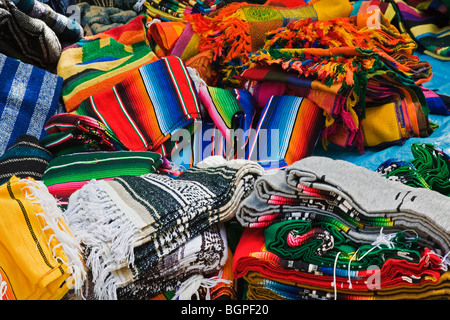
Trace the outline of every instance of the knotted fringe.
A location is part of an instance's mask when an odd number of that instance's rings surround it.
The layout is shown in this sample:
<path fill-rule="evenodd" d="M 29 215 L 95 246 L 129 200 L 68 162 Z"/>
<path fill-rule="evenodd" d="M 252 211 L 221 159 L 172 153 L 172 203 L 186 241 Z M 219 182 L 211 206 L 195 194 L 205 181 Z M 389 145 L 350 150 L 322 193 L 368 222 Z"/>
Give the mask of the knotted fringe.
<path fill-rule="evenodd" d="M 252 49 L 250 31 L 250 27 L 243 13 L 237 10 L 248 3 L 232 3 L 210 16 L 203 16 L 200 14 L 193 14 L 185 16 L 185 20 L 190 23 L 194 31 L 200 38 L 199 48 L 201 52 L 209 50 L 213 52 L 212 62 L 218 62 L 220 70 L 226 79 L 231 82 L 237 82 L 237 80 L 233 80 L 233 75 L 238 74 L 241 70 L 241 64 L 248 61 L 248 56 Z"/>
<path fill-rule="evenodd" d="M 117 282 L 111 271 L 124 264 L 131 265 L 134 263 L 134 253 L 133 248 L 136 241 L 136 235 L 139 231 L 133 223 L 126 216 L 124 212 L 116 203 L 101 185 L 102 181 L 93 180 L 81 189 L 77 191 L 71 196 L 66 213 L 70 227 L 78 241 L 85 245 L 86 265 L 91 269 L 94 281 L 94 293 L 96 298 L 100 300 L 117 300 Z"/>
<path fill-rule="evenodd" d="M 55 198 L 49 193 L 47 187 L 40 181 L 36 181 L 29 179 L 22 179 L 26 182 L 26 186 L 22 188 L 25 195 L 24 197 L 32 203 L 37 204 L 42 208 L 42 212 L 37 212 L 36 215 L 42 218 L 44 226 L 43 230 L 51 229 L 53 233 L 49 238 L 48 245 L 52 250 L 54 258 L 62 264 L 66 265 L 73 281 L 73 288 L 76 294 L 81 295 L 81 291 L 86 277 L 86 272 L 83 262 L 81 245 L 72 234 L 65 217 Z M 57 256 L 55 249 L 61 247 L 65 256 Z M 70 280 L 67 285 L 70 287 Z M 57 244 L 54 243 L 56 239 Z"/>
<path fill-rule="evenodd" d="M 191 300 L 193 295 L 196 295 L 197 299 L 200 300 L 198 290 L 202 287 L 206 289 L 206 300 L 211 300 L 210 294 L 210 290 L 220 283 L 230 284 L 233 281 L 222 278 L 223 273 L 222 269 L 217 275 L 210 278 L 206 278 L 202 275 L 198 274 L 194 275 L 183 282 L 179 284 L 179 285 L 172 300 Z"/>

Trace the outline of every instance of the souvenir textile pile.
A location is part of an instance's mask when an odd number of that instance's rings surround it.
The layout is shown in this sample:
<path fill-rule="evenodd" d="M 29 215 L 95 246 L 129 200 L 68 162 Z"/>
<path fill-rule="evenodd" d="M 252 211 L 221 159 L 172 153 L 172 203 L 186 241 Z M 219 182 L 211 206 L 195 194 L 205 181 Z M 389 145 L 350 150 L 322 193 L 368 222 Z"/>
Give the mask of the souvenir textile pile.
<path fill-rule="evenodd" d="M 225 265 L 228 258 L 228 246 L 227 242 L 226 231 L 222 223 L 216 223 L 177 248 L 166 256 L 160 259 L 157 263 L 135 278 L 131 274 L 119 273 L 120 279 L 117 285 L 117 299 L 122 300 L 135 300 L 139 299 L 148 300 L 167 292 L 173 291 L 172 299 L 177 298 L 176 293 L 186 300 L 192 297 L 186 295 L 191 294 L 190 291 L 197 290 L 207 278 L 211 278 L 220 272 Z M 83 295 L 89 299 L 96 299 L 94 290 L 95 284 L 91 282 L 85 284 Z M 223 281 L 216 280 L 217 284 L 222 283 L 227 284 L 226 279 L 222 277 Z M 71 299 L 79 298 L 72 294 Z"/>
<path fill-rule="evenodd" d="M 242 160 L 225 161 L 222 157 L 210 157 L 184 172 L 176 178 L 158 174 L 148 174 L 140 176 L 121 176 L 110 180 L 92 181 L 71 195 L 66 213 L 70 227 L 76 238 L 85 246 L 86 263 L 93 273 L 95 297 L 99 299 L 113 299 L 119 297 L 118 289 L 135 281 L 141 277 L 145 278 L 146 272 L 174 250 L 202 232 L 215 223 L 228 221 L 234 217 L 238 206 L 252 189 L 255 179 L 263 173 L 262 167 L 253 162 Z"/>
<path fill-rule="evenodd" d="M 85 277 L 85 272 L 81 252 L 81 248 L 72 235 L 61 209 L 57 206 L 56 202 L 41 181 L 36 181 L 31 178 L 23 179 L 13 177 L 8 181 L 0 186 L 0 199 L 2 210 L 0 217 L 0 275 L 1 291 L 0 300 L 9 300 L 42 299 L 46 300 L 61 299 L 71 288 L 80 293 Z"/>
<path fill-rule="evenodd" d="M 211 61 L 219 74 L 216 85 L 235 86 L 240 82 L 232 78 L 242 72 L 242 65 L 247 62 L 250 53 L 259 49 L 264 45 L 265 33 L 300 19 L 326 20 L 336 17 L 348 17 L 352 8 L 350 3 L 346 0 L 338 0 L 328 1 L 318 0 L 299 7 L 279 7 L 267 5 L 262 6 L 241 2 L 232 3 L 214 13 L 213 15 L 205 16 L 194 14 L 184 17 L 191 25 L 193 30 L 200 38 L 199 51 L 213 51 L 213 56 Z"/>
<path fill-rule="evenodd" d="M 447 208 L 450 198 L 431 190 L 410 187 L 383 177 L 378 173 L 345 161 L 321 157 L 309 157 L 295 163 L 284 170 L 262 176 L 255 184 L 255 190 L 243 201 L 236 214 L 238 221 L 246 228 L 236 250 L 233 271 L 236 278 L 244 277 L 253 270 L 269 281 L 255 281 L 253 292 L 261 285 L 267 291 L 279 292 L 280 297 L 292 299 L 331 298 L 356 299 L 360 296 L 377 298 L 379 290 L 384 295 L 395 289 L 399 293 L 411 294 L 418 288 L 427 287 L 429 296 L 433 296 L 433 286 L 449 286 L 445 279 L 442 284 L 440 278 L 447 270 L 446 255 L 449 251 Z M 315 297 L 310 296 L 312 288 L 323 292 Z M 408 292 L 410 286 L 414 291 Z"/>
<path fill-rule="evenodd" d="M 366 28 L 372 13 L 348 18 L 337 18 L 325 21 L 298 20 L 285 27 L 267 33 L 266 41 L 262 49 L 251 54 L 240 77 L 252 81 L 251 86 L 258 86 L 261 82 L 280 83 L 284 86 L 284 94 L 291 94 L 310 99 L 322 108 L 326 117 L 325 126 L 321 136 L 325 146 L 330 142 L 345 148 L 356 148 L 362 153 L 365 146 L 382 148 L 394 144 L 399 144 L 410 137 L 427 137 L 432 132 L 427 117 L 429 112 L 423 92 L 419 85 L 429 80 L 431 76 L 431 66 L 412 55 L 416 45 L 408 35 L 400 33 L 381 14 L 377 15 L 381 28 Z"/>

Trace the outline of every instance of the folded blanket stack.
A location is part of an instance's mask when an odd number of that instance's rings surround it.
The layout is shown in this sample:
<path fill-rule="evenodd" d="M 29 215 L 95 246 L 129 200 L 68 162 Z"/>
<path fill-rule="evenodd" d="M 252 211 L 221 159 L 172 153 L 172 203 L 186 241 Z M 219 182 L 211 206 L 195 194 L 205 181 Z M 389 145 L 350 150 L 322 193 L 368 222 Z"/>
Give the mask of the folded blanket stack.
<path fill-rule="evenodd" d="M 401 33 L 378 11 L 371 12 L 347 18 L 339 18 L 323 21 L 298 20 L 285 27 L 267 33 L 266 41 L 262 49 L 250 54 L 249 62 L 245 64 L 241 77 L 252 81 L 254 86 L 266 81 L 281 83 L 285 90 L 283 94 L 291 94 L 310 99 L 320 107 L 326 117 L 325 126 L 321 136 L 325 146 L 330 142 L 345 148 L 356 148 L 362 153 L 365 146 L 378 147 L 401 143 L 410 137 L 426 137 L 432 132 L 427 117 L 429 112 L 423 92 L 419 85 L 429 80 L 431 76 L 431 66 L 425 62 L 421 62 L 412 54 L 416 46 L 414 42 L 407 34 Z M 368 28 L 367 25 L 374 17 L 381 28 Z M 272 91 L 276 94 L 279 87 L 271 87 Z"/>
<path fill-rule="evenodd" d="M 435 191 L 412 187 L 385 178 L 378 173 L 342 160 L 334 160 L 323 157 L 307 157 L 274 174 L 266 174 L 257 180 L 254 192 L 242 202 L 236 215 L 239 222 L 246 228 L 236 250 L 233 271 L 236 278 L 247 276 L 250 281 L 248 285 L 252 297 L 261 290 L 289 299 L 337 298 L 348 299 L 368 298 L 377 299 L 379 292 L 387 298 L 401 298 L 403 294 L 410 296 L 419 288 L 425 287 L 429 296 L 443 292 L 432 289 L 436 284 L 436 290 L 444 288 L 449 284 L 440 280 L 447 270 L 446 256 L 450 248 L 449 228 L 447 208 L 450 199 Z M 247 275 L 251 270 L 259 274 Z M 267 278 L 267 282 L 260 277 Z"/>
<path fill-rule="evenodd" d="M 36 181 L 32 178 L 22 179 L 13 176 L 10 180 L 0 186 L 0 200 L 2 211 L 0 218 L 1 242 L 0 263 L 0 281 L 1 287 L 0 300 L 48 299 L 46 300 L 61 299 L 71 288 L 79 292 L 85 279 L 85 272 L 79 243 L 73 238 L 66 221 L 65 217 L 53 198 L 41 181 Z"/>
<path fill-rule="evenodd" d="M 86 263 L 93 273 L 95 298 L 100 299 L 112 299 L 133 294 L 126 286 L 151 282 L 148 271 L 157 266 L 163 258 L 216 223 L 228 221 L 234 217 L 239 204 L 252 189 L 255 179 L 263 173 L 262 168 L 255 163 L 244 160 L 225 161 L 222 157 L 211 157 L 184 172 L 176 178 L 158 174 L 148 174 L 140 176 L 122 176 L 109 180 L 91 181 L 71 195 L 66 212 L 70 227 L 76 238 L 85 246 Z M 147 299 L 166 290 L 156 283 L 152 285 L 161 289 L 149 292 Z M 148 284 L 142 290 L 147 290 Z"/>
<path fill-rule="evenodd" d="M 36 137 L 25 134 L 18 138 L 15 142 L 0 158 L 0 184 L 6 183 L 11 178 L 15 176 L 19 178 L 26 178 L 30 177 L 36 180 L 41 180 L 47 167 L 54 156 L 44 147 L 42 145 Z"/>

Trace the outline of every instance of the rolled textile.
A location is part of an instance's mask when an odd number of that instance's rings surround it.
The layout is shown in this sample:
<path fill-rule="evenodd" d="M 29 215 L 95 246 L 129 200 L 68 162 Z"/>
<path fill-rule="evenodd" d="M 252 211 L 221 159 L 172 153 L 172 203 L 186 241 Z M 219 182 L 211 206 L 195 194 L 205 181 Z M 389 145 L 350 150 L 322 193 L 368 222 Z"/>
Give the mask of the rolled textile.
<path fill-rule="evenodd" d="M 249 53 L 257 50 L 264 45 L 265 33 L 299 19 L 311 18 L 315 20 L 325 20 L 335 17 L 345 17 L 349 15 L 352 8 L 350 3 L 345 0 L 325 1 L 317 0 L 298 7 L 290 7 L 262 6 L 245 3 L 232 3 L 220 9 L 211 16 L 203 16 L 199 14 L 192 14 L 184 17 L 192 26 L 194 32 L 200 36 L 200 51 L 206 51 L 211 50 L 214 54 L 212 60 L 215 64 L 219 76 L 218 85 L 223 86 L 232 86 L 239 82 L 232 78 L 242 72 L 242 64 L 247 62 Z"/>
<path fill-rule="evenodd" d="M 47 120 L 58 112 L 58 101 L 61 93 L 62 85 L 62 78 L 45 70 L 34 66 L 0 54 L 0 81 L 2 84 L 0 90 L 0 110 L 1 114 L 0 125 L 0 129 L 2 133 L 0 140 L 0 156 L 22 135 L 27 134 L 33 136 L 39 139 L 45 136 L 44 126 Z"/>
<path fill-rule="evenodd" d="M 160 58 L 169 54 L 175 45 L 182 34 L 187 24 L 183 22 L 162 22 L 155 20 L 153 20 L 150 25 L 147 32 L 147 37 L 150 43 L 150 46 L 157 56 Z"/>
<path fill-rule="evenodd" d="M 78 292 L 83 284 L 85 277 L 85 271 L 79 243 L 74 239 L 66 222 L 66 218 L 58 207 L 55 200 L 49 193 L 43 183 L 30 178 L 24 179 L 12 177 L 9 181 L 0 186 L 0 201 L 3 209 L 0 221 L 0 227 L 2 236 L 0 240 L 0 272 L 2 287 L 1 299 L 32 300 L 42 299 L 46 300 L 61 299 L 71 288 Z"/>
<path fill-rule="evenodd" d="M 163 257 L 216 222 L 229 220 L 233 218 L 239 204 L 252 189 L 255 178 L 262 174 L 262 168 L 255 163 L 244 160 L 234 160 L 226 161 L 220 157 L 210 157 L 184 172 L 176 178 L 155 174 L 149 174 L 141 176 L 123 176 L 107 181 L 92 181 L 70 196 L 67 212 L 70 227 L 77 239 L 89 248 L 86 254 L 87 265 L 91 268 L 95 281 L 95 290 L 97 297 L 104 299 L 116 298 L 116 284 L 121 278 L 130 282 L 134 279 L 129 277 L 131 267 L 135 276 L 153 266 Z"/>
<path fill-rule="evenodd" d="M 61 43 L 56 35 L 44 22 L 39 19 L 32 18 L 17 8 L 15 4 L 9 0 L 2 0 L 0 3 L 0 32 L 1 30 L 0 41 L 1 47 L 0 52 L 10 57 L 46 70 L 51 71 L 55 69 L 61 54 Z"/>
<path fill-rule="evenodd" d="M 347 268 L 331 267 L 328 274 L 324 274 L 321 269 L 300 269 L 295 267 L 295 260 L 286 260 L 267 250 L 264 245 L 264 228 L 246 228 L 236 249 L 233 264 L 233 271 L 235 278 L 241 278 L 251 271 L 255 271 L 270 279 L 279 279 L 283 281 L 291 281 L 304 286 L 312 286 L 329 291 L 336 289 L 337 294 L 343 291 L 350 291 L 355 294 L 368 291 L 372 293 L 387 289 L 394 289 L 400 286 L 412 288 L 424 285 L 432 286 L 438 283 L 443 272 L 441 258 L 430 250 L 426 249 L 421 252 L 421 258 L 419 262 L 410 262 L 406 260 L 388 259 L 380 269 L 359 270 L 351 274 L 350 281 Z M 349 264 L 347 259 L 344 264 Z"/>
<path fill-rule="evenodd" d="M 139 15 L 126 24 L 106 31 L 93 36 L 86 37 L 63 50 L 57 66 L 57 74 L 64 79 L 62 94 L 66 111 L 70 112 L 76 110 L 81 102 L 94 94 L 110 88 L 127 77 L 129 72 L 158 59 L 148 45 L 146 37 L 145 18 Z"/>
<path fill-rule="evenodd" d="M 127 151 L 105 151 L 103 152 L 89 152 L 69 154 L 57 157 L 50 161 L 44 172 L 42 179 L 49 191 L 58 201 L 59 205 L 66 205 L 71 194 L 93 179 L 99 180 L 112 178 L 123 175 L 142 175 L 157 172 L 159 166 L 163 164 L 163 160 L 160 154 L 148 151 L 139 152 Z"/>
<path fill-rule="evenodd" d="M 135 275 L 127 275 L 134 279 L 130 282 L 129 280 L 120 278 L 121 281 L 117 281 L 117 297 L 119 300 L 140 299 L 148 299 L 161 293 L 172 290 L 177 290 L 181 283 L 187 280 L 193 276 L 201 276 L 205 278 L 215 275 L 224 267 L 228 259 L 228 247 L 225 229 L 222 223 L 216 223 L 205 230 L 158 261 L 155 266 L 150 268 L 141 274 Z M 123 277 L 128 276 L 121 272 L 117 277 Z M 127 284 L 122 286 L 121 282 Z"/>
<path fill-rule="evenodd" d="M 81 152 L 102 151 L 115 151 L 126 150 L 126 147 L 122 144 L 111 130 L 102 123 L 91 117 L 67 113 L 59 113 L 49 118 L 44 128 L 47 134 L 40 140 L 42 144 L 56 156 L 60 156 L 66 154 Z"/>
<path fill-rule="evenodd" d="M 17 138 L 15 142 L 0 158 L 0 184 L 7 182 L 11 177 L 15 176 L 19 178 L 25 178 L 30 177 L 36 180 L 41 180 L 47 167 L 54 156 L 45 148 L 42 145 L 36 137 L 25 134 Z"/>
<path fill-rule="evenodd" d="M 127 77 L 110 88 L 97 93 L 82 101 L 78 109 L 71 113 L 91 117 L 106 126 L 128 150 L 134 151 L 157 150 L 160 145 L 171 138 L 171 134 L 176 130 L 184 127 L 200 117 L 200 110 L 198 96 L 191 78 L 182 60 L 174 56 L 169 56 L 147 64 L 134 71 L 130 71 Z"/>

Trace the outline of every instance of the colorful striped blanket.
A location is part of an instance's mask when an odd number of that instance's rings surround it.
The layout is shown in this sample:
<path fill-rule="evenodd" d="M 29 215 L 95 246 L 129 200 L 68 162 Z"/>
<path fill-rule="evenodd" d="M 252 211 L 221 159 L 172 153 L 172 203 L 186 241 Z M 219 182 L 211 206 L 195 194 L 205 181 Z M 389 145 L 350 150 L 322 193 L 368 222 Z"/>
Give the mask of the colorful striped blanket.
<path fill-rule="evenodd" d="M 97 93 L 110 88 L 127 77 L 128 73 L 158 59 L 148 45 L 148 41 L 146 37 L 145 20 L 144 16 L 140 15 L 124 25 L 93 36 L 86 37 L 63 50 L 58 63 L 57 74 L 64 79 L 62 94 L 67 113 L 76 110 L 82 101 Z"/>
<path fill-rule="evenodd" d="M 195 87 L 183 62 L 179 57 L 169 56 L 143 66 L 134 71 L 129 72 L 128 76 L 110 88 L 99 92 L 82 101 L 79 107 L 73 114 L 91 117 L 100 122 L 124 145 L 127 150 L 137 151 L 152 150 L 158 150 L 162 143 L 171 138 L 171 134 L 176 130 L 184 127 L 200 117 L 199 101 Z"/>

